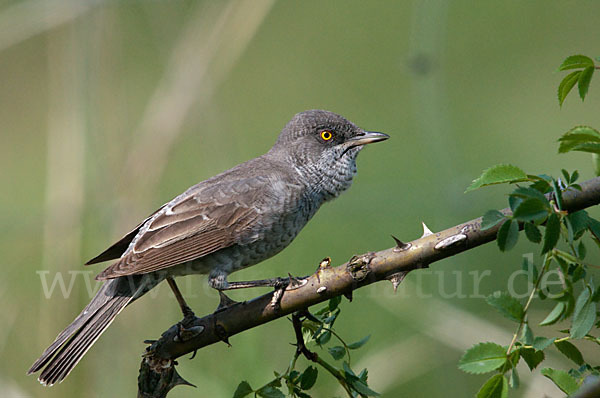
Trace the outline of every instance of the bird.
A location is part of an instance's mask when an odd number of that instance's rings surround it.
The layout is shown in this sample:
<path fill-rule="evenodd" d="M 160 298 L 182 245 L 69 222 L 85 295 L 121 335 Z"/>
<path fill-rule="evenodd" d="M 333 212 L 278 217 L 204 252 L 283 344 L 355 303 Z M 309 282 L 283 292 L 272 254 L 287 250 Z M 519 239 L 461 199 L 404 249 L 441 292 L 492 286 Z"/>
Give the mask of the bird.
<path fill-rule="evenodd" d="M 37 380 L 49 386 L 64 380 L 89 349 L 123 309 L 166 279 L 173 290 L 185 316 L 192 313 L 177 289 L 173 278 L 193 274 L 207 274 L 209 286 L 220 291 L 257 286 L 278 286 L 280 278 L 243 282 L 230 282 L 227 278 L 230 273 L 261 262 L 273 256 L 288 246 L 323 204 L 337 197 L 349 188 L 357 171 L 356 158 L 365 145 L 389 139 L 388 135 L 380 132 L 366 131 L 339 115 L 325 110 L 309 110 L 294 115 L 281 131 L 275 143 L 268 152 L 195 185 L 162 206 L 102 253 L 88 261 L 86 265 L 115 260 L 112 264 L 97 275 L 96 279 L 104 282 L 95 296 L 71 324 L 64 329 L 28 370 L 28 375 L 43 370 Z"/>

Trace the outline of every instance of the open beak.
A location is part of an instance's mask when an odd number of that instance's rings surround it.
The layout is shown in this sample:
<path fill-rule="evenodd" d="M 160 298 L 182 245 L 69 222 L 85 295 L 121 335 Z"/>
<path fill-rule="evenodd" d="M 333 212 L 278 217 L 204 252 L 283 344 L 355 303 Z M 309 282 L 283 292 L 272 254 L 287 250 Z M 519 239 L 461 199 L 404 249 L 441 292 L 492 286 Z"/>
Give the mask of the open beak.
<path fill-rule="evenodd" d="M 379 132 L 371 132 L 367 131 L 362 134 L 352 138 L 346 142 L 349 148 L 357 146 L 364 145 L 381 141 L 383 141 L 389 138 L 389 135 Z"/>

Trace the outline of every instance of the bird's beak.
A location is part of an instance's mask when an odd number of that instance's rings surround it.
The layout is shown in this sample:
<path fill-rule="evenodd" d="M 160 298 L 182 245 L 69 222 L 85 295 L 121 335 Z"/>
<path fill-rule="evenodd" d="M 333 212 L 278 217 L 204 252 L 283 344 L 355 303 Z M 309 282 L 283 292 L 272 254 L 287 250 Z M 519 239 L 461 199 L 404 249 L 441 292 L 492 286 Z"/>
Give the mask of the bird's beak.
<path fill-rule="evenodd" d="M 389 138 L 389 135 L 379 132 L 371 132 L 367 131 L 362 134 L 352 138 L 346 142 L 349 148 L 357 146 L 364 145 L 381 141 L 383 141 Z"/>

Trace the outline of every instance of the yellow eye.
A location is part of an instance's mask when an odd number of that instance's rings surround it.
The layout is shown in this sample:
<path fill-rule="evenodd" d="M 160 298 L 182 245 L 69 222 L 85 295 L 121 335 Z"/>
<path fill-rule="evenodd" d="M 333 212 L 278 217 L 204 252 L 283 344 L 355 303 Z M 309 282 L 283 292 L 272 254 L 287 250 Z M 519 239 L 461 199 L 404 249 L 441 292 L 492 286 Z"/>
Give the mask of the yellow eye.
<path fill-rule="evenodd" d="M 325 141 L 327 141 L 331 139 L 332 137 L 332 133 L 329 131 L 326 130 L 321 132 L 321 138 Z"/>

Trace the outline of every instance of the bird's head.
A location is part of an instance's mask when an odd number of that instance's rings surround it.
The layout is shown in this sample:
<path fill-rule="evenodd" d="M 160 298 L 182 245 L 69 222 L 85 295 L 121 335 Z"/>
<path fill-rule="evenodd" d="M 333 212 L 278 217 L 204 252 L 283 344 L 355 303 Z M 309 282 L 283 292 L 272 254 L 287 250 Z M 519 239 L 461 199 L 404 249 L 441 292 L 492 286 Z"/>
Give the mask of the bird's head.
<path fill-rule="evenodd" d="M 297 170 L 313 180 L 317 179 L 326 185 L 322 188 L 336 196 L 349 187 L 353 176 L 356 172 L 356 157 L 364 145 L 385 140 L 390 137 L 383 133 L 366 131 L 341 116 L 331 112 L 322 110 L 309 110 L 296 114 L 284 127 L 270 153 L 279 155 L 286 161 L 291 163 Z"/>

